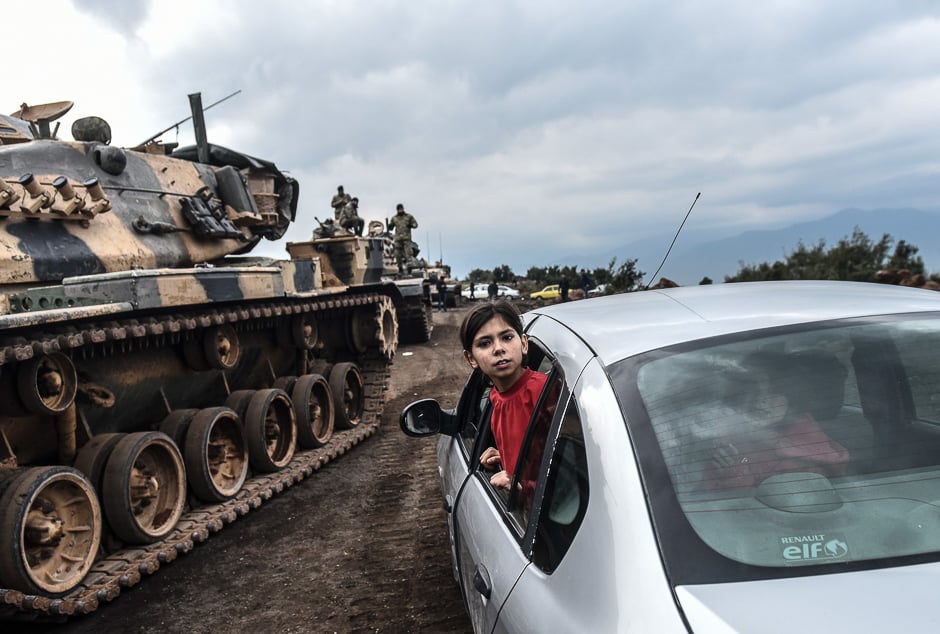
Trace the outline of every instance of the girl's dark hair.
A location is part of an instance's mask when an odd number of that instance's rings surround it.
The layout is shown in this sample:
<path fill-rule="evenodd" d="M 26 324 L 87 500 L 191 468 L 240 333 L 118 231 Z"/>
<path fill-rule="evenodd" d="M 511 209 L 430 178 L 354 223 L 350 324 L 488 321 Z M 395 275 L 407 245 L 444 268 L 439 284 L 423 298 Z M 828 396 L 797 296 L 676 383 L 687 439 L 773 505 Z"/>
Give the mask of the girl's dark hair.
<path fill-rule="evenodd" d="M 507 300 L 500 300 L 493 303 L 485 302 L 474 307 L 465 317 L 460 327 L 459 334 L 460 341 L 464 350 L 470 351 L 476 334 L 489 320 L 496 316 L 502 317 L 509 326 L 521 336 L 523 332 L 523 326 L 521 316 L 517 308 Z"/>

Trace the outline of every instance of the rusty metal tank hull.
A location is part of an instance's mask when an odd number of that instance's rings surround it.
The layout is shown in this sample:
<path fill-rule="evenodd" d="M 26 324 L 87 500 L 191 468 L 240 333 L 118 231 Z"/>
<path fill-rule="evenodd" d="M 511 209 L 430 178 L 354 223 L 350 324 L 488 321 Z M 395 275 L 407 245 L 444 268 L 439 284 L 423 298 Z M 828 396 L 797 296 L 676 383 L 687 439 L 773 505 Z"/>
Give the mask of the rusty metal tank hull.
<path fill-rule="evenodd" d="M 400 290 L 383 276 L 382 239 L 351 237 L 328 246 L 292 243 L 284 260 L 246 255 L 262 239 L 279 239 L 296 214 L 299 187 L 271 163 L 219 148 L 200 148 L 201 162 L 189 150 L 171 154 L 113 148 L 98 141 L 67 142 L 28 136 L 20 122 L 12 122 L 17 138 L 0 138 L 0 618 L 58 618 L 87 613 L 293 484 L 371 435 L 380 421 L 390 364 L 398 344 L 397 307 L 404 303 Z"/>

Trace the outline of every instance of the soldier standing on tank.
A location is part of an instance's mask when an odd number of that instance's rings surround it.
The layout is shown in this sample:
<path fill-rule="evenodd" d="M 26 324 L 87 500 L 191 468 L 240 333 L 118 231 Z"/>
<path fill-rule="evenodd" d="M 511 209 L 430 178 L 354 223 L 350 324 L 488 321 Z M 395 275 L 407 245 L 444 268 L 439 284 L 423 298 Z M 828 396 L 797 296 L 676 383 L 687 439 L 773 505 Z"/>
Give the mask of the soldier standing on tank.
<path fill-rule="evenodd" d="M 418 223 L 413 216 L 405 211 L 403 204 L 399 203 L 396 207 L 396 215 L 391 218 L 387 223 L 389 230 L 394 230 L 394 242 L 395 252 L 399 273 L 404 273 L 405 262 L 410 262 L 412 258 L 412 249 L 411 230 L 418 227 Z"/>
<path fill-rule="evenodd" d="M 353 197 L 348 204 L 344 206 L 339 215 L 338 222 L 342 227 L 352 231 L 358 236 L 362 236 L 364 228 L 364 220 L 358 214 L 358 197 Z"/>
<path fill-rule="evenodd" d="M 345 193 L 343 185 L 338 185 L 337 192 L 332 198 L 331 205 L 334 211 L 334 220 L 338 220 L 344 208 L 351 200 L 350 195 Z"/>

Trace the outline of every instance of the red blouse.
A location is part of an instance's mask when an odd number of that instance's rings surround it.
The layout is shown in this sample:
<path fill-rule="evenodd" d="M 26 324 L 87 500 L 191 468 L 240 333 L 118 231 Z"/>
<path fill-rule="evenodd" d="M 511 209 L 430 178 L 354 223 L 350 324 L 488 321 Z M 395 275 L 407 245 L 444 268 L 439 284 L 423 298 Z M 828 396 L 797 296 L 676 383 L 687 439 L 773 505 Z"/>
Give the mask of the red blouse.
<path fill-rule="evenodd" d="M 510 474 L 514 473 L 516 464 L 527 427 L 541 392 L 547 380 L 547 375 L 527 368 L 524 373 L 511 388 L 503 392 L 498 392 L 495 388 L 490 391 L 490 400 L 493 406 L 491 421 L 491 426 L 503 469 Z"/>

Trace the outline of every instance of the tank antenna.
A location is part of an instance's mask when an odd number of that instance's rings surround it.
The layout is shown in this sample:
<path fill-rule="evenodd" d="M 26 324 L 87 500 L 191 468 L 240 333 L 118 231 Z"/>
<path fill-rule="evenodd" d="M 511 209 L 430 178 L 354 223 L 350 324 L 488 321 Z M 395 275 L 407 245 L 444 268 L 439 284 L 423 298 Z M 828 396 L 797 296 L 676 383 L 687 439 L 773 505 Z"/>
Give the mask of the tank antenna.
<path fill-rule="evenodd" d="M 702 192 L 698 192 L 683 220 L 676 232 L 670 245 L 662 261 L 656 271 L 651 277 L 651 280 L 655 279 L 659 272 L 662 268 L 672 249 L 676 241 L 678 236 L 691 213 Z M 644 291 L 649 288 L 649 283 L 644 287 Z"/>
<path fill-rule="evenodd" d="M 141 147 L 145 146 L 165 133 L 179 126 L 192 118 L 192 115 L 178 121 L 153 135 L 143 142 L 133 147 Z M 240 89 L 203 108 L 203 112 L 239 94 L 241 91 Z"/>

